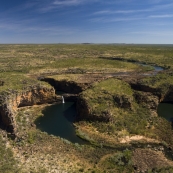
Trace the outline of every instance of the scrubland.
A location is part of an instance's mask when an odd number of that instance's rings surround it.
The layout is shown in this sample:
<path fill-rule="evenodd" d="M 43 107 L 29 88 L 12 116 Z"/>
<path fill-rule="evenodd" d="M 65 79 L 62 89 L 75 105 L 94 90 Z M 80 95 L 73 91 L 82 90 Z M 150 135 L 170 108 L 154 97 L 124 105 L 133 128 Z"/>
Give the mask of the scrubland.
<path fill-rule="evenodd" d="M 4 99 L 14 93 L 24 91 L 29 88 L 40 86 L 51 87 L 48 83 L 38 80 L 48 76 L 60 81 L 86 82 L 81 77 L 85 75 L 97 75 L 106 76 L 105 80 L 93 82 L 89 88 L 79 94 L 79 98 L 87 103 L 88 112 L 88 116 L 84 116 L 80 121 L 74 123 L 77 135 L 89 141 L 90 145 L 82 145 L 71 143 L 65 139 L 48 134 L 37 129 L 34 122 L 38 117 L 43 116 L 43 111 L 48 104 L 37 106 L 19 108 L 16 112 L 16 119 L 18 130 L 18 138 L 12 140 L 9 133 L 4 130 L 0 131 L 0 172 L 6 173 L 19 172 L 30 172 L 34 173 L 41 172 L 93 172 L 101 173 L 104 172 L 137 172 L 141 171 L 156 172 L 170 172 L 173 170 L 172 153 L 173 141 L 172 124 L 152 113 L 153 109 L 150 105 L 155 101 L 172 100 L 166 95 L 172 92 L 173 56 L 173 45 L 140 45 L 88 44 L 58 44 L 56 45 L 0 45 L 0 105 L 3 105 Z M 153 70 L 153 65 L 161 66 L 165 70 L 155 75 L 142 76 L 145 74 L 150 74 Z M 137 80 L 137 85 L 148 87 L 144 92 L 133 88 L 131 82 Z M 143 66 L 137 63 L 147 64 L 149 66 Z M 122 76 L 126 74 L 126 78 Z"/>

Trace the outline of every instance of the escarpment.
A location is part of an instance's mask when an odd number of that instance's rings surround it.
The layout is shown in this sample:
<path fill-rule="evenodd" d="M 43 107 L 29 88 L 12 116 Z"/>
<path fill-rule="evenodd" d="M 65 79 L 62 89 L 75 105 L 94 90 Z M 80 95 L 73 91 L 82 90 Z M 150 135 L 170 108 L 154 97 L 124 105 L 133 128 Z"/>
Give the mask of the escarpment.
<path fill-rule="evenodd" d="M 143 91 L 136 88 L 135 89 L 128 83 L 122 80 L 111 78 L 96 84 L 91 88 L 81 93 L 77 101 L 78 120 L 86 120 L 92 122 L 93 126 L 97 128 L 98 131 L 102 133 L 103 129 L 109 134 L 117 136 L 123 132 L 125 132 L 125 135 L 141 135 L 146 137 L 150 137 L 161 141 L 165 141 L 172 146 L 173 142 L 172 133 L 172 128 L 171 123 L 162 118 L 157 115 L 157 110 L 159 103 L 169 98 L 170 100 L 173 99 L 169 93 L 172 93 L 173 88 L 167 87 L 169 88 L 168 92 L 160 92 L 159 94 L 160 87 L 156 88 L 157 92 L 152 92 L 147 89 Z M 159 99 L 161 94 L 163 96 L 163 100 Z M 170 133 L 170 135 L 166 134 Z"/>
<path fill-rule="evenodd" d="M 42 78 L 39 80 L 44 81 L 48 83 L 54 87 L 57 91 L 62 91 L 66 93 L 74 94 L 78 94 L 85 90 L 89 88 L 93 85 L 93 83 L 101 81 L 106 79 L 110 77 L 109 76 L 102 74 L 104 75 L 98 74 L 65 74 L 63 75 L 56 75 L 50 76 L 43 78 Z"/>
<path fill-rule="evenodd" d="M 163 102 L 168 102 L 173 103 L 173 85 L 168 85 L 168 88 L 163 97 L 161 97 L 160 101 Z"/>
<path fill-rule="evenodd" d="M 15 115 L 18 107 L 37 105 L 37 104 L 52 103 L 56 101 L 60 101 L 62 97 L 55 94 L 55 90 L 59 90 L 67 93 L 63 94 L 66 101 L 72 101 L 76 102 L 77 114 L 78 114 L 77 119 L 80 120 L 86 120 L 108 122 L 117 122 L 118 118 L 122 118 L 124 116 L 133 115 L 140 114 L 141 109 L 145 108 L 149 116 L 153 115 L 157 116 L 157 107 L 160 102 L 173 102 L 173 85 L 168 85 L 164 91 L 162 85 L 157 86 L 148 84 L 149 83 L 143 81 L 143 79 L 135 80 L 131 80 L 117 79 L 109 76 L 81 74 L 70 74 L 66 75 L 57 75 L 40 79 L 50 84 L 49 87 L 44 86 L 40 85 L 28 88 L 19 92 L 8 93 L 4 100 L 1 101 L 0 112 L 0 118 L 1 126 L 9 132 L 16 134 L 17 132 L 17 128 L 15 120 Z"/>
<path fill-rule="evenodd" d="M 15 120 L 15 115 L 18 107 L 29 106 L 30 106 L 38 104 L 51 103 L 57 101 L 57 97 L 55 96 L 55 92 L 54 88 L 51 87 L 47 88 L 49 87 L 36 86 L 38 87 L 31 88 L 25 91 L 10 93 L 7 95 L 1 104 L 0 109 L 0 113 L 1 127 L 9 132 L 15 134 L 15 136 L 17 132 L 17 128 Z"/>
<path fill-rule="evenodd" d="M 90 85 L 90 83 L 79 83 L 72 81 L 63 80 L 59 81 L 51 78 L 46 78 L 42 79 L 46 82 L 47 82 L 56 88 L 56 90 L 61 91 L 68 93 L 77 94 L 88 88 Z"/>
<path fill-rule="evenodd" d="M 16 124 L 15 119 L 14 115 L 15 117 L 15 112 L 12 107 L 12 104 L 11 106 L 8 102 L 0 106 L 0 124 L 1 128 L 2 128 L 9 132 L 14 133 L 16 132 Z"/>
<path fill-rule="evenodd" d="M 105 90 L 101 81 L 99 85 L 99 83 L 92 88 L 80 94 L 77 103 L 77 108 L 79 119 L 83 117 L 85 119 L 99 120 L 106 121 L 112 121 L 112 116 L 114 112 L 113 110 L 117 109 L 121 109 L 129 111 L 129 112 L 134 110 L 137 108 L 133 105 L 137 104 L 137 107 L 142 107 L 149 111 L 150 116 L 157 116 L 157 110 L 159 103 L 164 102 L 173 102 L 173 85 L 169 83 L 165 84 L 165 83 L 157 85 L 155 84 L 157 81 L 154 76 L 146 78 L 139 79 L 129 78 L 128 80 L 122 78 L 121 80 L 117 79 L 113 79 L 117 82 L 113 85 L 113 81 L 107 82 Z M 149 83 L 148 80 L 153 81 Z"/>
<path fill-rule="evenodd" d="M 104 122 L 112 121 L 115 116 L 116 112 L 116 107 L 118 109 L 117 110 L 124 109 L 129 110 L 129 111 L 134 109 L 134 103 L 133 92 L 127 83 L 117 79 L 111 78 L 97 83 L 91 88 L 81 93 L 77 102 L 77 109 L 79 117 L 77 118 L 82 119 L 86 119 L 100 121 L 106 121 Z"/>
<path fill-rule="evenodd" d="M 55 91 L 54 88 L 38 87 L 36 88 L 32 88 L 31 90 L 22 92 L 19 94 L 14 95 L 13 99 L 12 97 L 13 106 L 16 107 L 30 106 L 38 104 L 51 103 L 55 101 L 56 99 L 55 95 Z"/>

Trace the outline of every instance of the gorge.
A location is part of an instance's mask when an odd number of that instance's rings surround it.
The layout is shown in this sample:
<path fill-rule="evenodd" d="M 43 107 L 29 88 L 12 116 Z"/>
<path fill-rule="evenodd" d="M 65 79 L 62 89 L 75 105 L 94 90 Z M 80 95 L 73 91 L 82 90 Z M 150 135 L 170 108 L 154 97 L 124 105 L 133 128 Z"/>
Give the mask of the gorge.
<path fill-rule="evenodd" d="M 6 172 L 2 170 L 2 163 L 12 165 L 23 173 L 34 172 L 32 173 L 78 172 L 95 173 L 108 172 L 147 172 L 172 171 L 173 164 L 172 159 L 173 140 L 172 123 L 161 117 L 158 111 L 169 109 L 164 105 L 172 103 L 173 99 L 172 47 L 166 46 L 126 45 L 10 45 L 1 45 L 0 54 L 1 52 L 0 64 L 1 68 L 0 79 L 0 127 L 0 160 L 4 160 L 0 164 L 0 172 Z M 11 164 L 11 157 L 17 162 Z M 152 67 L 156 65 L 159 67 Z"/>
<path fill-rule="evenodd" d="M 9 132 L 15 135 L 17 134 L 17 126 L 15 120 L 15 113 L 18 107 L 30 106 L 40 104 L 59 102 L 64 102 L 64 97 L 67 102 L 71 101 L 75 101 L 77 104 L 76 109 L 77 107 L 78 119 L 88 119 L 89 116 L 93 121 L 94 119 L 98 120 L 96 116 L 90 114 L 92 114 L 88 108 L 87 103 L 80 95 L 81 92 L 92 87 L 92 85 L 108 79 L 117 78 L 120 80 L 124 81 L 129 84 L 133 91 L 133 96 L 134 98 L 130 100 L 122 95 L 123 96 L 117 96 L 114 100 L 120 107 L 125 108 L 130 108 L 134 99 L 140 104 L 146 106 L 154 116 L 157 114 L 157 108 L 160 102 L 173 102 L 173 90 L 170 86 L 166 93 L 162 93 L 161 88 L 154 88 L 147 85 L 141 83 L 141 80 L 143 80 L 142 74 L 135 75 L 131 76 L 118 75 L 114 74 L 83 74 L 77 75 L 66 74 L 63 79 L 62 75 L 58 75 L 42 78 L 41 80 L 49 83 L 52 87 L 46 88 L 48 87 L 36 86 L 26 91 L 19 93 L 14 93 L 4 98 L 5 104 L 2 104 L 0 108 L 0 118 L 2 123 L 1 126 Z M 163 70 L 163 68 L 156 66 L 152 66 L 155 70 L 151 75 L 149 71 L 150 78 L 158 72 Z M 102 121 L 110 121 L 110 115 L 103 113 L 104 117 L 100 119 Z M 60 91 L 58 90 L 65 92 L 63 96 L 55 94 L 55 91 Z M 75 79 L 71 78 L 72 76 L 76 76 Z"/>

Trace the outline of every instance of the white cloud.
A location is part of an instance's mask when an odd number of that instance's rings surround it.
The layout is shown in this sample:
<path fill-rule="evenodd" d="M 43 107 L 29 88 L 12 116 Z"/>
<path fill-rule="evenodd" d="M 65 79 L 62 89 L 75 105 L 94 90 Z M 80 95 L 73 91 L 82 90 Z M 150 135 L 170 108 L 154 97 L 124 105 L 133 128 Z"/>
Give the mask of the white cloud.
<path fill-rule="evenodd" d="M 64 6 L 73 5 L 78 5 L 84 2 L 84 0 L 54 0 L 53 5 L 60 5 Z"/>
<path fill-rule="evenodd" d="M 168 9 L 172 9 L 173 5 L 173 3 L 163 3 L 165 4 L 155 5 L 152 9 L 156 11 L 157 10 L 163 10 Z"/>
<path fill-rule="evenodd" d="M 94 2 L 97 0 L 90 1 L 92 0 L 54 0 L 52 1 L 46 2 L 45 4 L 41 5 L 39 5 L 39 11 L 43 13 L 50 12 L 57 9 L 57 8 L 71 6 L 76 6 L 90 2 Z"/>
<path fill-rule="evenodd" d="M 101 17 L 99 18 L 100 17 L 96 18 L 90 19 L 91 22 L 99 22 L 106 23 L 119 22 L 128 21 L 141 20 L 146 18 L 134 17 L 123 17 L 125 18 L 122 17 L 108 18 Z"/>
<path fill-rule="evenodd" d="M 92 14 L 95 15 L 100 15 L 105 14 L 103 15 L 108 14 L 108 15 L 111 14 L 123 14 L 136 13 L 143 12 L 152 11 L 149 9 L 143 9 L 139 10 L 116 10 L 118 11 L 112 10 L 106 10 L 98 11 Z"/>
<path fill-rule="evenodd" d="M 156 11 L 161 12 L 162 10 L 166 11 L 164 10 L 168 10 L 170 11 L 173 7 L 173 3 L 171 2 L 160 3 L 164 0 L 152 0 L 154 1 L 148 2 L 150 5 L 148 8 L 144 8 L 140 7 L 140 9 L 134 9 L 132 8 L 134 7 L 129 5 L 128 9 L 124 10 L 123 8 L 118 10 L 114 9 L 103 9 L 99 11 L 97 11 L 91 15 L 103 15 L 120 14 L 126 14 L 139 13 L 137 14 L 142 13 L 140 14 L 147 12 L 152 12 Z M 152 2 L 152 6 L 150 3 Z M 123 4 L 122 1 L 121 4 Z M 116 6 L 115 7 L 116 9 Z"/>
<path fill-rule="evenodd" d="M 173 16 L 173 14 L 165 14 L 163 15 L 152 15 L 148 17 L 150 18 L 172 18 Z"/>

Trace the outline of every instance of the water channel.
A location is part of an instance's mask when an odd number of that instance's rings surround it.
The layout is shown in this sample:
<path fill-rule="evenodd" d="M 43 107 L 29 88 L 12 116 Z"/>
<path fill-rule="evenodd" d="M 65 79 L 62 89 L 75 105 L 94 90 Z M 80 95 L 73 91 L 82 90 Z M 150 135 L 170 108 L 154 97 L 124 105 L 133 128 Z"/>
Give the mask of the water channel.
<path fill-rule="evenodd" d="M 75 103 L 73 102 L 68 102 L 66 103 L 59 103 L 46 107 L 46 108 L 43 112 L 44 116 L 41 117 L 37 119 L 35 123 L 36 123 L 37 128 L 40 129 L 40 130 L 59 137 L 64 138 L 73 143 L 86 144 L 86 141 L 83 140 L 77 136 L 76 137 L 75 131 L 75 127 L 74 129 L 73 123 L 75 119 L 76 113 Z"/>

